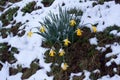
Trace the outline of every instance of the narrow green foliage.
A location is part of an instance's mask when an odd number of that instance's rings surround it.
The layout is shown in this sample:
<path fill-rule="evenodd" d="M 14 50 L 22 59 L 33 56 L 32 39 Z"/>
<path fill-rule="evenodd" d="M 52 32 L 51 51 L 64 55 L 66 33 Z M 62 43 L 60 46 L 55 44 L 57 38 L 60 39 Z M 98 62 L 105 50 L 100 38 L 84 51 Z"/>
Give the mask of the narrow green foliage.
<path fill-rule="evenodd" d="M 50 12 L 49 15 L 49 17 L 45 17 L 44 22 L 40 22 L 41 25 L 45 27 L 46 31 L 43 33 L 37 33 L 43 36 L 45 40 L 45 42 L 50 43 L 52 45 L 54 45 L 55 42 L 59 43 L 58 44 L 62 42 L 63 40 L 67 38 L 72 42 L 74 42 L 74 38 L 72 37 L 75 33 L 75 29 L 76 30 L 79 23 L 79 22 L 76 17 L 72 17 L 74 16 L 67 13 L 69 12 L 66 10 L 62 10 L 60 7 L 59 10 L 59 14 L 55 14 Z M 73 18 L 76 22 L 76 25 L 73 27 L 70 26 L 70 20 L 72 20 Z"/>

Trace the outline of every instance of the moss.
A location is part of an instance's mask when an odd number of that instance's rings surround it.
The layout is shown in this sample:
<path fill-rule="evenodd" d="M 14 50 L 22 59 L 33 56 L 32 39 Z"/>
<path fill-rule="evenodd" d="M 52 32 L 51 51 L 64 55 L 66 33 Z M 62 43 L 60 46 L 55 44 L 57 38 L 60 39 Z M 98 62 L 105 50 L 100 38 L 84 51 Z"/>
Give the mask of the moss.
<path fill-rule="evenodd" d="M 0 43 L 0 61 L 5 62 L 8 61 L 11 64 L 17 61 L 16 60 L 14 56 L 14 54 L 16 53 L 15 50 L 13 50 L 13 47 L 11 47 L 11 45 L 8 45 L 8 43 Z M 17 48 L 14 48 L 14 49 L 16 49 L 17 53 L 20 52 L 17 50 Z M 12 49 L 11 49 L 12 48 Z"/>
<path fill-rule="evenodd" d="M 120 32 L 120 27 L 116 25 L 112 26 L 110 26 L 105 29 L 105 30 L 103 31 L 108 33 L 113 30 L 116 30 Z"/>
<path fill-rule="evenodd" d="M 6 4 L 6 2 L 16 3 L 17 2 L 22 1 L 20 0 L 0 0 L 0 5 L 5 6 Z"/>
<path fill-rule="evenodd" d="M 0 70 L 1 70 L 3 66 L 0 62 Z"/>
<path fill-rule="evenodd" d="M 92 5 L 93 7 L 97 5 L 99 3 L 93 2 Z"/>
<path fill-rule="evenodd" d="M 18 72 L 18 70 L 14 68 L 10 67 L 9 70 L 9 75 L 16 75 Z"/>
<path fill-rule="evenodd" d="M 41 2 L 43 3 L 44 7 L 48 7 L 55 1 L 53 0 L 42 0 Z"/>
<path fill-rule="evenodd" d="M 90 79 L 94 80 L 98 80 L 96 79 L 100 78 L 100 73 L 98 72 L 94 73 L 92 72 L 90 76 Z"/>
<path fill-rule="evenodd" d="M 75 8 L 68 10 L 68 13 L 71 14 L 75 14 L 77 16 L 82 16 L 83 15 L 83 11 Z"/>
<path fill-rule="evenodd" d="M 36 3 L 35 1 L 31 2 L 27 3 L 29 4 L 25 4 L 27 5 L 20 10 L 23 12 L 25 13 L 23 14 L 27 13 L 31 13 L 34 9 L 35 11 L 35 7 Z"/>
<path fill-rule="evenodd" d="M 15 54 L 13 53 L 19 53 L 18 49 L 15 47 L 11 47 L 11 53 Z"/>
<path fill-rule="evenodd" d="M 9 0 L 9 2 L 15 3 L 20 1 L 22 0 Z"/>
<path fill-rule="evenodd" d="M 2 21 L 3 25 L 1 26 L 7 26 L 10 22 L 11 21 L 13 20 L 13 16 L 16 15 L 14 14 L 18 12 L 16 11 L 20 8 L 18 7 L 14 7 L 16 8 L 11 8 L 9 9 L 4 13 L 0 16 L 0 20 Z"/>
<path fill-rule="evenodd" d="M 21 79 L 26 79 L 30 77 L 31 75 L 35 74 L 37 70 L 41 69 L 41 67 L 39 65 L 39 61 L 40 60 L 36 59 L 35 60 L 34 59 L 30 65 L 30 68 L 24 67 L 23 69 L 22 65 L 17 65 L 17 68 L 11 67 L 9 69 L 9 75 L 15 75 L 20 72 L 22 72 L 23 73 Z"/>
<path fill-rule="evenodd" d="M 0 3 L 0 5 L 4 6 L 6 3 L 6 1 L 5 0 L 1 0 Z"/>
<path fill-rule="evenodd" d="M 17 23 L 13 26 L 10 28 L 10 33 L 14 34 L 12 35 L 14 36 L 18 35 L 20 25 L 21 26 L 22 25 L 20 21 L 19 23 Z"/>
<path fill-rule="evenodd" d="M 99 4 L 104 4 L 105 0 L 99 0 L 98 3 Z"/>
<path fill-rule="evenodd" d="M 110 26 L 103 31 L 105 32 L 100 32 L 97 34 L 96 35 L 97 38 L 99 42 L 98 46 L 105 46 L 107 44 L 113 44 L 114 42 L 118 42 L 119 43 L 120 42 L 120 38 L 116 36 L 115 36 L 112 34 L 109 33 L 113 30 L 118 30 L 116 31 L 120 32 L 120 27 L 118 26 L 113 25 L 115 26 Z"/>
<path fill-rule="evenodd" d="M 0 31 L 0 36 L 2 36 L 2 38 L 7 38 L 8 35 L 11 34 L 14 36 L 19 35 L 17 36 L 21 37 L 25 34 L 25 30 L 23 29 L 19 30 L 19 27 L 23 24 L 19 23 L 16 23 L 15 25 L 10 28 L 1 28 Z"/>
<path fill-rule="evenodd" d="M 30 68 L 28 68 L 22 69 L 23 75 L 22 74 L 22 79 L 26 79 L 30 77 L 31 75 L 35 74 L 35 72 L 41 68 L 39 67 L 38 63 L 36 63 L 32 62 L 30 66 Z"/>
<path fill-rule="evenodd" d="M 0 30 L 0 36 L 2 36 L 2 38 L 6 38 L 8 36 L 9 30 L 10 29 L 2 28 Z"/>

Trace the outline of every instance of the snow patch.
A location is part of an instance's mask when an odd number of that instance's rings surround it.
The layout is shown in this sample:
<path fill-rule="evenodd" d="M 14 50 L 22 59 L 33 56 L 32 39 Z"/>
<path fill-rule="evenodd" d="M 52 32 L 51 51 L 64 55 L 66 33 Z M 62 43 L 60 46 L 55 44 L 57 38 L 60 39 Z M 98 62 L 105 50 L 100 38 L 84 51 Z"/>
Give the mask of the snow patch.
<path fill-rule="evenodd" d="M 96 37 L 89 39 L 90 44 L 93 45 L 97 45 L 98 44 L 97 40 L 98 41 Z"/>

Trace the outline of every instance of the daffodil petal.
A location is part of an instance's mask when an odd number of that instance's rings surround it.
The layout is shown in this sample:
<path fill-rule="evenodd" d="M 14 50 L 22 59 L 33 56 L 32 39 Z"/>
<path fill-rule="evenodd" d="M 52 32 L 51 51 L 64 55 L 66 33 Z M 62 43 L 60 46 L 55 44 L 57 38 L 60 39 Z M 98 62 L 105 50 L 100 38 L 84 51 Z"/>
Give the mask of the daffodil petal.
<path fill-rule="evenodd" d="M 67 70 L 68 66 L 68 64 L 67 63 L 63 63 L 62 62 L 61 67 L 63 70 Z"/>

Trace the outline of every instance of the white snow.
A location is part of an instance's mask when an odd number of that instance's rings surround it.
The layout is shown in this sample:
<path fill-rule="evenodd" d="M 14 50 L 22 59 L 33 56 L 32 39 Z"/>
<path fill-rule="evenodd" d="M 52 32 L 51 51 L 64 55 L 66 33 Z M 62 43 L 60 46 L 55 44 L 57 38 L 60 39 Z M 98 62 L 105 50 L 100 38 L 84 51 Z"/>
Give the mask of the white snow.
<path fill-rule="evenodd" d="M 78 72 L 80 73 L 71 73 L 70 78 L 70 80 L 73 80 L 73 77 L 76 76 L 81 76 L 82 74 L 82 72 Z"/>
<path fill-rule="evenodd" d="M 100 80 L 119 80 L 120 78 L 120 76 L 116 74 L 117 75 L 115 75 L 112 77 L 111 77 L 108 75 L 101 77 L 103 78 L 97 79 Z"/>
<path fill-rule="evenodd" d="M 85 78 L 82 80 L 90 80 L 89 75 L 90 77 L 90 72 L 85 70 L 84 69 Z"/>
<path fill-rule="evenodd" d="M 116 72 L 117 72 L 117 68 L 113 68 L 113 71 Z"/>
<path fill-rule="evenodd" d="M 3 67 L 0 72 L 0 79 L 2 80 L 6 80 L 9 75 L 9 63 L 6 62 L 4 65 L 2 62 Z"/>
<path fill-rule="evenodd" d="M 82 71 L 84 72 L 85 78 L 82 80 L 90 80 L 89 75 L 90 77 L 90 72 L 86 70 Z M 71 73 L 70 78 L 70 80 L 73 80 L 73 77 L 76 76 L 81 76 L 82 74 L 82 72 L 78 72 L 80 73 Z"/>
<path fill-rule="evenodd" d="M 98 44 L 97 39 L 95 36 L 94 38 L 90 38 L 89 41 L 91 45 L 97 45 Z"/>
<path fill-rule="evenodd" d="M 106 48 L 105 47 L 101 47 L 97 46 L 96 48 L 97 50 L 102 52 L 106 51 Z"/>
<path fill-rule="evenodd" d="M 97 69 L 92 72 L 94 73 L 100 73 L 100 71 L 101 70 Z"/>
<path fill-rule="evenodd" d="M 118 31 L 117 36 L 120 37 L 120 32 L 119 33 Z"/>
<path fill-rule="evenodd" d="M 109 33 L 115 35 L 117 34 L 117 30 L 113 30 Z"/>
<path fill-rule="evenodd" d="M 120 23 L 120 17 L 119 19 L 120 13 L 119 15 L 120 12 L 119 7 L 120 9 L 120 5 L 118 3 L 117 5 L 113 2 L 108 2 L 104 3 L 104 5 L 98 5 L 94 7 L 86 9 L 86 11 L 83 15 L 82 18 L 82 22 L 81 23 L 85 24 L 89 23 L 94 24 L 98 23 L 97 30 L 98 31 L 103 31 L 106 27 L 114 25 L 118 25 L 119 27 Z M 109 7 L 110 8 L 107 7 L 108 5 Z M 91 18 L 88 17 L 89 15 L 90 17 Z"/>
<path fill-rule="evenodd" d="M 108 66 L 110 66 L 112 62 L 114 62 L 119 65 L 120 63 L 120 45 L 117 43 L 115 43 L 111 45 L 112 52 L 107 54 L 106 55 L 107 58 L 113 56 L 117 55 L 116 56 L 118 57 L 114 59 L 115 58 L 113 58 L 105 64 Z"/>
<path fill-rule="evenodd" d="M 17 73 L 16 75 L 10 76 L 7 78 L 7 80 L 15 80 L 13 79 L 21 80 L 22 73 Z M 5 80 L 5 79 L 1 79 L 4 80 Z"/>
<path fill-rule="evenodd" d="M 44 69 L 40 69 L 42 70 L 39 70 L 33 75 L 28 79 L 26 80 L 53 80 L 53 76 L 49 77 L 48 75 L 47 77 L 46 71 Z"/>

